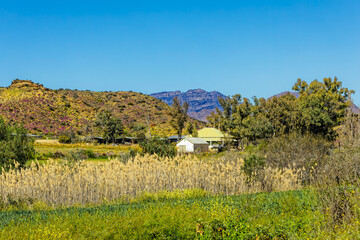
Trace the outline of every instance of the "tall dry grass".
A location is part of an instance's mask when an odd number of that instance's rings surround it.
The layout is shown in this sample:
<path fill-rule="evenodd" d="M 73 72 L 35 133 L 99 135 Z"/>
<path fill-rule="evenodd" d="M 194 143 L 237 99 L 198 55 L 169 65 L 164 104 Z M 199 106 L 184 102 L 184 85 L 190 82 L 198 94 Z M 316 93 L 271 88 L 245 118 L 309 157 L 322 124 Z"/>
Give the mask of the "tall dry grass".
<path fill-rule="evenodd" d="M 115 160 L 103 163 L 79 162 L 72 166 L 53 161 L 43 165 L 34 163 L 28 168 L 20 170 L 11 170 L 0 175 L 0 197 L 6 203 L 28 198 L 42 201 L 55 206 L 68 206 L 78 204 L 94 204 L 135 197 L 144 192 L 156 192 L 164 190 L 187 189 L 198 188 L 203 189 L 213 194 L 235 194 L 255 192 L 270 190 L 278 191 L 298 189 L 301 187 L 298 172 L 291 169 L 280 170 L 269 168 L 265 169 L 265 177 L 261 183 L 257 182 L 252 183 L 246 182 L 246 177 L 241 169 L 243 163 L 242 159 L 235 159 L 231 161 L 205 161 L 186 157 L 171 159 L 152 156 L 137 157 L 125 163 Z"/>

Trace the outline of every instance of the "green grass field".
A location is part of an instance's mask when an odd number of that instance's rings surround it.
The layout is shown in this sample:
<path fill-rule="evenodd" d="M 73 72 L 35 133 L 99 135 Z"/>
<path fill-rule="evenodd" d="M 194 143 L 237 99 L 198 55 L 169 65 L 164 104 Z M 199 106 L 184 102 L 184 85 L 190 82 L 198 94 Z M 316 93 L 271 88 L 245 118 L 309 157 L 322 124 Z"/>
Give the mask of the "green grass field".
<path fill-rule="evenodd" d="M 129 153 L 130 149 L 135 151 L 139 151 L 140 149 L 138 145 L 120 145 L 116 146 L 108 145 L 102 145 L 81 143 L 73 144 L 61 144 L 54 140 L 37 140 L 34 145 L 36 153 L 36 160 L 45 163 L 49 159 L 63 159 L 67 160 L 72 159 L 81 160 L 96 161 L 101 162 L 106 161 L 110 158 L 118 157 L 123 156 Z"/>
<path fill-rule="evenodd" d="M 232 196 L 208 196 L 193 194 L 184 197 L 178 194 L 168 197 L 154 197 L 150 194 L 146 197 L 136 199 L 132 202 L 88 207 L 76 207 L 57 209 L 48 209 L 40 204 L 33 208 L 43 210 L 16 210 L 0 212 L 0 239 L 356 239 L 360 238 L 359 223 L 356 219 L 344 225 L 329 228 L 327 215 L 322 212 L 314 192 L 307 190 L 297 191 L 266 193 Z"/>

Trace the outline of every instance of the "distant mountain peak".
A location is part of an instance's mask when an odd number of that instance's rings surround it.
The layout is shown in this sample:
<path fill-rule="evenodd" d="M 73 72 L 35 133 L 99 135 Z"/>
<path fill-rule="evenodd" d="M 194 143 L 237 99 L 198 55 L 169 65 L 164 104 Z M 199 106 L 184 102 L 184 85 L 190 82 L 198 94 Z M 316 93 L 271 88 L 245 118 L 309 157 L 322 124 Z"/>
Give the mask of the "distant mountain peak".
<path fill-rule="evenodd" d="M 174 97 L 178 97 L 182 102 L 188 102 L 189 108 L 188 114 L 189 116 L 202 121 L 207 121 L 206 117 L 217 108 L 222 109 L 218 101 L 218 97 L 226 97 L 222 93 L 215 91 L 211 91 L 209 92 L 203 89 L 200 88 L 196 89 L 190 89 L 185 92 L 178 91 L 174 91 L 162 92 L 150 94 L 150 96 L 157 98 L 161 100 L 171 106 Z"/>
<path fill-rule="evenodd" d="M 199 89 L 190 89 L 185 92 L 186 93 L 208 93 L 208 92 L 202 89 L 198 88 Z"/>

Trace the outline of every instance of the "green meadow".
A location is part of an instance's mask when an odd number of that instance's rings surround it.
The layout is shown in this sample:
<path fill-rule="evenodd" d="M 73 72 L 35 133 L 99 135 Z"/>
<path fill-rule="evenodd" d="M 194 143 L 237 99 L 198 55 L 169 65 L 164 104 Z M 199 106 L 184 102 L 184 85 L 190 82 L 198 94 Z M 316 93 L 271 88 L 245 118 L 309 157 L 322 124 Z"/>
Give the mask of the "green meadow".
<path fill-rule="evenodd" d="M 112 204 L 105 204 L 97 206 L 61 208 L 52 208 L 44 204 L 37 203 L 32 210 L 15 209 L 0 212 L 0 239 L 356 239 L 360 237 L 359 222 L 356 218 L 344 225 L 329 227 L 329 217 L 322 209 L 317 199 L 315 191 L 310 190 L 249 194 L 230 196 L 209 196 L 200 191 L 181 193 L 175 196 L 168 192 L 163 192 L 159 194 L 149 194 L 127 202 Z"/>

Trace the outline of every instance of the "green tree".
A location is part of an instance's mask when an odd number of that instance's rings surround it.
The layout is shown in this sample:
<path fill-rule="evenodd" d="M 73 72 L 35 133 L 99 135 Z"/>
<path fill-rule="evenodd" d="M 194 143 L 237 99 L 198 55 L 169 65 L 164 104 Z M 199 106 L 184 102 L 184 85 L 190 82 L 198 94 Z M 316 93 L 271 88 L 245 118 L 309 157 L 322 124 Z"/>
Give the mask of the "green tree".
<path fill-rule="evenodd" d="M 301 114 L 297 98 L 293 95 L 288 93 L 279 97 L 273 97 L 267 100 L 266 105 L 266 116 L 272 124 L 275 136 L 278 136 L 301 130 L 300 124 Z"/>
<path fill-rule="evenodd" d="M 194 123 L 193 122 L 189 122 L 186 127 L 186 130 L 187 134 L 191 135 L 192 137 L 196 137 L 198 136 L 198 132 L 197 131 Z"/>
<path fill-rule="evenodd" d="M 228 97 L 224 99 L 219 99 L 219 101 L 224 110 L 223 111 L 221 116 L 220 125 L 222 131 L 226 132 L 234 137 L 239 140 L 241 139 L 244 140 L 254 141 L 261 138 L 267 138 L 271 136 L 273 132 L 273 128 L 271 122 L 266 116 L 266 100 L 263 98 L 259 99 L 255 97 L 253 99 L 254 104 L 252 104 L 250 100 L 246 98 L 243 98 L 238 94 L 231 97 Z"/>
<path fill-rule="evenodd" d="M 146 126 L 143 124 L 134 124 L 131 128 L 130 132 L 132 135 L 133 136 L 137 138 L 140 142 L 145 140 L 146 138 L 146 136 L 147 126 Z"/>
<path fill-rule="evenodd" d="M 177 152 L 175 147 L 173 144 L 169 144 L 165 141 L 158 138 L 159 137 L 156 137 L 143 141 L 139 144 L 142 149 L 142 153 L 144 154 L 148 154 L 152 155 L 155 154 L 161 157 L 175 157 Z"/>
<path fill-rule="evenodd" d="M 300 93 L 299 101 L 301 112 L 302 113 L 301 120 L 302 128 L 307 132 L 318 134 L 329 138 L 330 139 L 334 139 L 336 135 L 334 128 L 340 125 L 344 119 L 345 113 L 350 104 L 350 97 L 355 91 L 342 87 L 342 82 L 335 77 L 333 81 L 331 78 L 324 78 L 322 82 L 315 80 L 308 84 L 300 79 L 298 79 L 292 89 Z"/>
<path fill-rule="evenodd" d="M 221 116 L 222 114 L 221 110 L 218 108 L 216 108 L 216 110 L 212 112 L 211 113 L 211 114 L 207 116 L 207 120 L 209 123 L 211 127 L 215 128 L 220 129 Z"/>
<path fill-rule="evenodd" d="M 241 137 L 241 129 L 244 111 L 243 107 L 245 107 L 248 103 L 247 99 L 246 98 L 242 99 L 241 95 L 237 94 L 231 97 L 222 98 L 218 98 L 220 104 L 223 109 L 223 110 L 220 117 L 220 130 L 221 130 L 233 136 L 238 139 L 242 138 Z"/>
<path fill-rule="evenodd" d="M 172 109 L 169 113 L 171 119 L 170 123 L 172 127 L 176 130 L 178 137 L 179 141 L 181 138 L 182 132 L 184 128 L 188 118 L 187 111 L 188 113 L 188 108 L 189 106 L 187 102 L 184 102 L 182 105 L 180 100 L 176 97 L 174 97 L 173 100 Z"/>
<path fill-rule="evenodd" d="M 26 162 L 34 157 L 35 149 L 34 151 L 33 140 L 28 137 L 27 132 L 24 128 L 20 127 L 11 127 L 5 123 L 3 119 L 0 118 L 0 172 L 3 167 L 7 171 L 16 161 L 19 165 L 19 167 L 25 166 Z"/>
<path fill-rule="evenodd" d="M 99 113 L 97 117 L 95 122 L 95 126 L 103 133 L 103 138 L 105 139 L 106 143 L 111 142 L 109 141 L 115 142 L 116 137 L 118 137 L 124 133 L 124 130 L 123 125 L 121 119 L 118 118 L 112 115 L 111 111 L 106 110 Z"/>
<path fill-rule="evenodd" d="M 273 126 L 270 120 L 266 116 L 267 111 L 266 104 L 266 100 L 263 98 L 259 98 L 253 97 L 254 104 L 249 107 L 248 109 L 247 115 L 242 121 L 241 137 L 251 141 L 255 141 L 259 139 L 268 138 L 273 135 Z"/>
<path fill-rule="evenodd" d="M 243 120 L 242 125 L 241 131 L 240 133 L 242 138 L 251 141 L 255 141 L 261 139 L 268 138 L 272 137 L 273 133 L 273 128 L 272 124 L 268 118 L 266 118 L 264 114 L 257 114 L 255 115 L 250 115 L 246 118 Z"/>
<path fill-rule="evenodd" d="M 221 130 L 227 132 L 237 139 L 253 141 L 274 136 L 280 136 L 284 134 L 289 134 L 293 132 L 317 134 L 332 140 L 336 137 L 335 129 L 343 122 L 346 109 L 349 108 L 351 94 L 355 92 L 342 87 L 342 83 L 336 79 L 324 78 L 323 82 L 314 81 L 309 84 L 299 79 L 292 88 L 299 93 L 299 98 L 289 94 L 268 99 L 254 97 L 252 102 L 246 98 L 242 98 L 239 94 L 218 100 L 223 109 L 218 117 L 214 114 L 209 118 L 213 124 L 219 119 L 219 123 Z"/>

